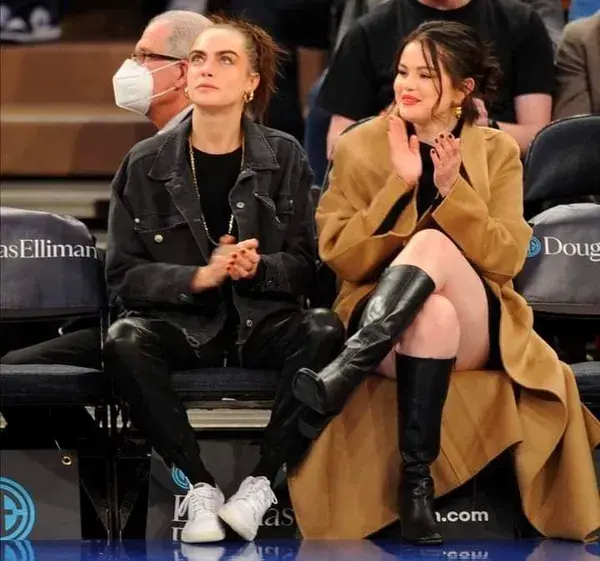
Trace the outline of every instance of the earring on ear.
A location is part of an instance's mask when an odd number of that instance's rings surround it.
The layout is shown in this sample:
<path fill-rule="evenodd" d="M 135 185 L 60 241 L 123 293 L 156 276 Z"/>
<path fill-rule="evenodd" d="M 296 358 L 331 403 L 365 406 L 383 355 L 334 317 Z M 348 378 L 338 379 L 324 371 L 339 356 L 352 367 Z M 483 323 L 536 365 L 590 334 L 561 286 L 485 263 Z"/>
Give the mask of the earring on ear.
<path fill-rule="evenodd" d="M 246 104 L 251 102 L 254 98 L 254 92 L 252 91 L 246 91 L 245 93 L 244 91 L 243 99 Z"/>
<path fill-rule="evenodd" d="M 189 90 L 187 86 L 186 86 L 183 91 L 185 97 L 189 100 L 190 98 L 189 94 Z"/>
<path fill-rule="evenodd" d="M 456 105 L 458 106 L 454 106 L 452 109 L 454 116 L 458 119 L 460 119 L 462 115 L 462 106 L 460 105 Z"/>

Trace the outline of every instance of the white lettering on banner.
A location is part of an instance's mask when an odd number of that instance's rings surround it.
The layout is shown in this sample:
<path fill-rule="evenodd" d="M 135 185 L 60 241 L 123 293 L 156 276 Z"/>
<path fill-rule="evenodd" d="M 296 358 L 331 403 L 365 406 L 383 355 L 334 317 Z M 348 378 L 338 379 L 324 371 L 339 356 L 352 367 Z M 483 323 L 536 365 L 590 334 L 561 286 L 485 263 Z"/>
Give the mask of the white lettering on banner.
<path fill-rule="evenodd" d="M 575 256 L 587 257 L 593 262 L 600 262 L 600 242 L 591 243 L 581 242 L 572 243 L 570 242 L 564 242 L 556 237 L 548 236 L 544 236 L 544 251 L 545 255 L 554 255 L 563 254 L 570 257 Z"/>
<path fill-rule="evenodd" d="M 0 258 L 7 259 L 46 259 L 69 258 L 75 258 L 98 259 L 98 251 L 96 247 L 90 245 L 72 244 L 56 244 L 48 239 L 21 239 L 18 243 L 12 244 L 0 244 Z"/>
<path fill-rule="evenodd" d="M 294 511 L 291 507 L 287 507 L 280 510 L 276 508 L 272 508 L 268 509 L 263 519 L 262 525 L 269 527 L 292 527 L 295 523 Z"/>
<path fill-rule="evenodd" d="M 445 550 L 443 553 L 444 557 L 450 560 L 483 560 L 488 559 L 488 551 L 451 551 Z"/>
<path fill-rule="evenodd" d="M 436 518 L 438 522 L 445 523 L 458 523 L 456 522 L 467 523 L 471 522 L 480 523 L 485 523 L 489 522 L 489 513 L 486 511 L 449 511 L 444 515 L 436 511 Z"/>

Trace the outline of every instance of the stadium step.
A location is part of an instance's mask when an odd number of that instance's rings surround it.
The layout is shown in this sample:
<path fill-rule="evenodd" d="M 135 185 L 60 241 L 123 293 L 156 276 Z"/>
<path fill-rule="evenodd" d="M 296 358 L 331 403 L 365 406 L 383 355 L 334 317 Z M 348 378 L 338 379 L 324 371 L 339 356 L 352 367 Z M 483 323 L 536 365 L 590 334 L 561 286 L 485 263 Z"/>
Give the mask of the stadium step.
<path fill-rule="evenodd" d="M 0 116 L 0 133 L 2 140 L 0 151 L 0 175 L 5 176 L 37 176 L 52 177 L 113 176 L 124 156 L 136 142 L 153 134 L 155 130 L 145 118 L 111 105 L 89 104 L 54 104 L 13 103 L 2 105 Z"/>
<path fill-rule="evenodd" d="M 0 174 L 4 177 L 86 177 L 93 176 L 112 177 L 123 158 L 133 144 L 155 132 L 151 124 L 142 116 L 117 108 L 113 103 L 112 76 L 132 50 L 134 41 L 60 43 L 24 46 L 1 46 L 0 51 L 0 66 L 2 70 L 2 80 L 0 84 L 0 133 L 2 140 L 0 148 Z"/>
<path fill-rule="evenodd" d="M 73 216 L 79 219 L 87 220 L 96 218 L 98 214 L 98 205 L 108 202 L 110 195 L 110 181 L 106 180 L 73 181 L 63 180 L 39 180 L 35 181 L 22 179 L 9 181 L 5 180 L 0 181 L 0 205 L 31 210 L 39 210 Z"/>

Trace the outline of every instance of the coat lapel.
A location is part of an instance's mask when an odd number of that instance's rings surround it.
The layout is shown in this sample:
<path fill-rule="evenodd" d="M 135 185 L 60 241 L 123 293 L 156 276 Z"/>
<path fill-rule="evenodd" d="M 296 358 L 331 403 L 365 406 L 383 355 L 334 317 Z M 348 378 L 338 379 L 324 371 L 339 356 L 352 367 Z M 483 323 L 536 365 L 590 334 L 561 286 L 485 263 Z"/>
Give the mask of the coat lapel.
<path fill-rule="evenodd" d="M 491 195 L 490 191 L 488 163 L 487 157 L 485 136 L 483 130 L 476 126 L 464 125 L 461 136 L 461 150 L 464 173 L 467 173 L 465 179 L 482 198 L 487 204 Z"/>

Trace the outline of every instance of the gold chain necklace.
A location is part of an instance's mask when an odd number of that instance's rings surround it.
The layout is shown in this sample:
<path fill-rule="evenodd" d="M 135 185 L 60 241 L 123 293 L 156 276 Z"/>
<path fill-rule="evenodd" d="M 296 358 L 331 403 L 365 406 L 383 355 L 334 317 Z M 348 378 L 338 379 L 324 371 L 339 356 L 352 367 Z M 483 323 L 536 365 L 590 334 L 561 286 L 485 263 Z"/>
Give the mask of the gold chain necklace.
<path fill-rule="evenodd" d="M 195 164 L 191 135 L 188 140 L 190 163 L 193 179 L 196 189 L 199 202 L 200 200 L 200 193 Z M 204 229 L 208 239 L 213 246 L 217 247 L 220 244 L 214 240 L 210 233 L 203 212 L 201 218 Z M 245 139 L 242 137 L 242 154 L 240 166 L 240 171 L 242 170 L 245 157 Z M 234 221 L 233 212 L 230 217 L 227 234 L 231 235 L 233 231 Z"/>

